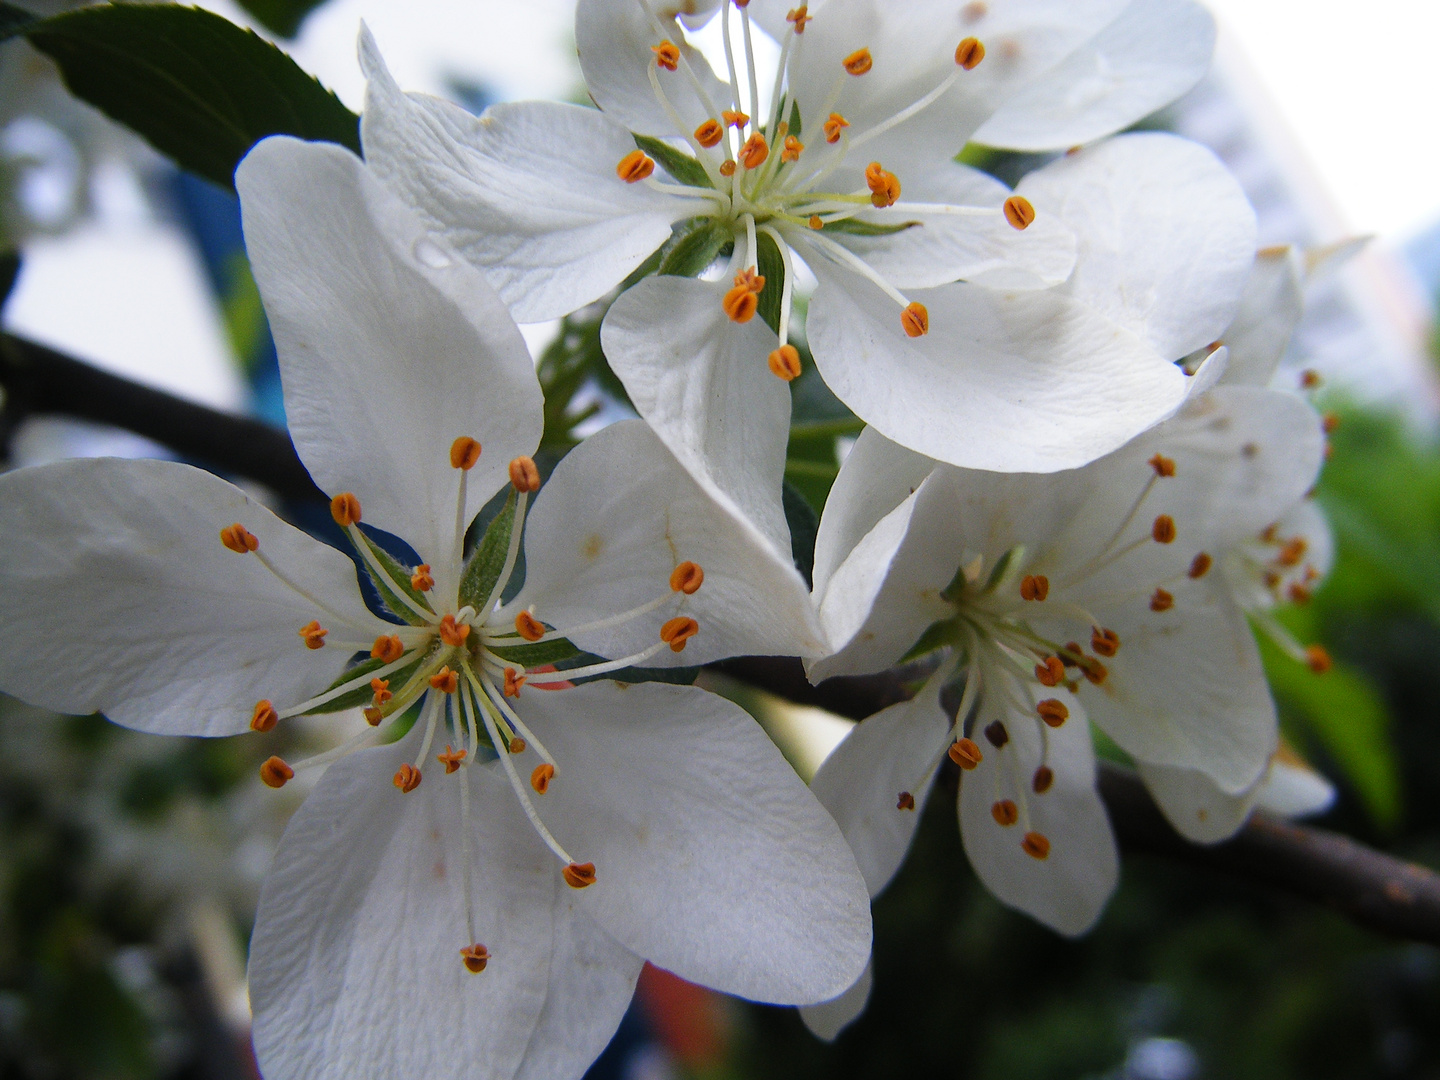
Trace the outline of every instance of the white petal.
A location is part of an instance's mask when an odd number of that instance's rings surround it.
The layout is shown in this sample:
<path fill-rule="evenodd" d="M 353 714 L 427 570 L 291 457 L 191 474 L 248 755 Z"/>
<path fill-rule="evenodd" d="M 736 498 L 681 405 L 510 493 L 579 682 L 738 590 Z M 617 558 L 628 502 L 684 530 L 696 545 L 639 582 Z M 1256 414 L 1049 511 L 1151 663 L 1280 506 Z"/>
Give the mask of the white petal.
<path fill-rule="evenodd" d="M 779 341 L 758 316 L 745 325 L 732 322 L 721 307 L 729 282 L 711 282 L 671 276 L 653 276 L 625 292 L 611 307 L 602 328 L 603 349 L 639 413 L 701 485 L 733 503 L 781 554 L 791 550 L 781 497 L 791 406 L 789 385 L 769 372 L 766 359 Z"/>
<path fill-rule="evenodd" d="M 283 708 L 325 688 L 340 671 L 351 650 L 306 648 L 296 631 L 318 618 L 336 640 L 369 641 L 390 627 L 367 611 L 358 591 L 355 567 L 346 556 L 291 527 L 227 482 L 185 464 L 90 458 L 14 471 L 0 478 L 0 626 L 10 644 L 0 655 L 0 685 L 7 692 L 47 708 L 80 715 L 102 709 L 116 723 L 154 733 L 217 736 L 246 731 L 256 702 L 267 697 Z M 328 606 L 329 613 L 280 582 L 253 556 L 239 556 L 221 545 L 219 531 L 238 521 L 260 540 L 260 550 L 297 584 Z"/>
<path fill-rule="evenodd" d="M 1063 291 L 1141 337 L 1166 359 L 1175 360 L 1220 338 L 1234 317 L 1255 257 L 1255 216 L 1240 186 L 1209 149 L 1170 134 L 1151 132 L 1121 136 L 1055 162 L 1027 176 L 1016 189 L 1042 213 L 1059 214 L 1076 232 L 1079 244 L 1076 269 Z"/>
<path fill-rule="evenodd" d="M 756 1000 L 794 1004 L 828 1000 L 858 979 L 871 947 L 868 896 L 853 857 L 833 822 L 750 717 L 726 700 L 689 686 L 595 684 L 560 693 L 522 692 L 523 717 L 558 760 L 558 772 L 537 809 L 574 858 L 595 863 L 598 882 L 580 893 L 581 907 L 629 949 L 690 981 Z"/>
<path fill-rule="evenodd" d="M 643 183 L 627 184 L 616 175 L 616 165 L 637 148 L 625 128 L 593 109 L 559 103 L 531 102 L 495 105 L 478 118 L 451 103 L 425 95 L 405 95 L 388 74 L 367 32 L 362 35 L 362 60 L 369 78 L 362 130 L 367 166 L 455 250 L 483 271 L 519 322 L 536 322 L 559 317 L 602 297 L 670 237 L 671 222 L 702 213 L 713 204 L 664 194 Z"/>
<path fill-rule="evenodd" d="M 1204 8 L 1190 0 L 1135 0 L 1095 37 L 1004 103 L 974 136 L 978 143 L 1021 150 L 1063 149 L 1088 142 L 1123 129 L 1175 100 L 1198 82 L 1208 70 L 1215 39 L 1214 21 Z"/>
<path fill-rule="evenodd" d="M 696 618 L 701 630 L 679 655 L 666 650 L 645 663 L 650 666 L 700 664 L 728 656 L 752 654 L 817 655 L 827 648 L 804 582 L 790 559 L 781 557 L 741 516 L 709 496 L 676 462 L 642 421 L 614 424 L 587 439 L 561 462 L 540 494 L 526 530 L 526 585 L 507 608 L 518 610 L 534 603 L 539 618 L 561 629 L 606 619 L 663 596 L 673 595 L 673 602 L 650 615 L 619 626 L 572 635 L 579 646 L 612 658 L 629 655 L 657 642 L 659 625 L 680 613 Z M 705 573 L 703 585 L 690 597 L 670 593 L 669 579 L 677 564 L 695 561 Z"/>
<path fill-rule="evenodd" d="M 832 815 L 854 854 L 872 897 L 884 890 L 904 860 L 934 781 L 927 774 L 945 750 L 950 723 L 939 702 L 941 680 L 933 677 L 915 698 L 885 708 L 856 726 L 824 762 L 811 783 L 812 792 Z M 915 802 L 913 810 L 896 807 L 901 792 L 910 792 Z"/>
<path fill-rule="evenodd" d="M 1301 818 L 1322 813 L 1332 806 L 1336 797 L 1336 789 L 1326 778 L 1302 763 L 1285 760 L 1283 750 L 1272 762 L 1269 770 L 1259 786 L 1256 796 L 1256 806 L 1273 814 L 1289 818 Z"/>
<path fill-rule="evenodd" d="M 252 945 L 249 978 L 257 1056 L 266 1076 L 278 1080 L 366 1080 L 405 1075 L 502 1079 L 531 1074 L 527 1054 L 563 1065 L 563 1075 L 577 1076 L 611 1036 L 629 1001 L 642 962 L 607 936 L 576 906 L 551 857 L 521 813 L 497 764 L 479 765 L 448 777 L 433 763 L 418 790 L 403 795 L 390 783 L 393 772 L 416 748 L 418 731 L 398 746 L 362 752 L 333 765 L 289 825 L 262 893 Z M 472 942 L 465 918 L 460 791 L 462 782 L 472 785 L 471 881 L 475 935 L 493 954 L 487 970 L 474 976 L 463 968 L 459 950 Z"/>
<path fill-rule="evenodd" d="M 1152 796 L 1173 826 L 1187 839 L 1194 843 L 1213 844 L 1229 839 L 1246 822 L 1254 805 L 1259 784 L 1240 794 L 1228 794 L 1218 788 L 1202 773 L 1193 770 L 1146 764 L 1141 762 L 1139 772 Z"/>
<path fill-rule="evenodd" d="M 1223 381 L 1230 384 L 1269 385 L 1303 314 L 1303 264 L 1301 255 L 1291 246 L 1264 249 L 1259 252 L 1243 293 L 1239 310 L 1222 337 L 1230 351 L 1230 361 Z"/>
<path fill-rule="evenodd" d="M 1073 936 L 1087 932 L 1098 918 L 1118 881 L 1118 857 L 1106 813 L 1095 787 L 1095 762 L 1083 710 L 1073 697 L 1059 689 L 1043 693 L 1064 699 L 1072 716 L 1060 729 L 1048 730 L 1049 754 L 1042 757 L 1041 724 L 1033 712 L 1021 715 L 1007 709 L 1005 724 L 1010 742 L 1000 751 L 980 732 L 974 736 L 984 756 L 977 769 L 962 774 L 959 809 L 962 838 L 967 855 L 981 880 L 1001 901 L 1028 914 L 1060 933 Z M 1051 843 L 1048 859 L 1035 859 L 1022 849 L 1025 821 L 1006 827 L 996 823 L 991 810 L 997 799 L 1010 799 L 1028 809 L 1029 827 L 1045 836 Z M 1030 781 L 1042 761 L 1054 771 L 1053 787 L 1043 795 L 1034 794 Z"/>
<path fill-rule="evenodd" d="M 802 1006 L 799 1011 L 802 1020 L 812 1033 L 826 1042 L 831 1042 L 854 1020 L 864 1012 L 871 993 L 873 980 L 872 965 L 868 963 L 861 977 L 850 989 L 837 998 L 816 1005 Z"/>
<path fill-rule="evenodd" d="M 1138 338 L 1088 308 L 1053 291 L 1004 293 L 964 283 L 910 295 L 929 309 L 930 333 L 912 340 L 902 331 L 899 306 L 868 281 L 813 260 L 821 283 L 811 303 L 808 329 L 817 364 L 828 385 L 857 415 L 903 446 L 965 468 L 1043 472 L 1080 466 L 1126 442 L 1174 410 L 1185 395 L 1185 377 Z"/>
<path fill-rule="evenodd" d="M 449 463 L 449 450 L 456 437 L 474 437 L 484 448 L 480 463 L 469 473 L 465 523 L 505 481 L 509 460 L 535 451 L 543 424 L 541 394 L 525 342 L 500 300 L 478 272 L 433 240 L 419 221 L 369 175 L 360 160 L 338 146 L 271 137 L 251 151 L 236 170 L 248 250 L 279 352 L 290 434 L 317 483 L 328 493 L 355 492 L 362 504 L 365 521 L 402 537 L 437 571 L 437 589 L 443 589 L 456 528 L 458 473 Z"/>
<path fill-rule="evenodd" d="M 576 9 L 575 35 L 581 68 L 591 97 L 610 118 L 638 133 L 662 137 L 689 135 L 706 118 L 719 118 L 720 110 L 732 107 L 729 86 L 718 79 L 701 53 L 686 44 L 673 16 L 678 12 L 702 12 L 716 6 L 712 1 L 698 4 L 676 0 L 640 3 L 635 0 L 579 0 Z M 673 72 L 657 67 L 652 47 L 667 39 L 681 48 L 683 58 L 704 92 L 698 96 L 683 67 Z M 679 130 L 654 92 L 648 73 L 655 66 L 662 90 L 682 121 Z"/>

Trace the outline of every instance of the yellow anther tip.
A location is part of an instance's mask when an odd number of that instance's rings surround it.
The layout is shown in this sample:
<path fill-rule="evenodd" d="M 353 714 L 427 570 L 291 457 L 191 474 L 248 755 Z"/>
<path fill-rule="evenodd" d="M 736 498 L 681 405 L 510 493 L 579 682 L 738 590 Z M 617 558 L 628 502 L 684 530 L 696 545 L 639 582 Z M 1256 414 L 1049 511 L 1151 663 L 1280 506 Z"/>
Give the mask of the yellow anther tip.
<path fill-rule="evenodd" d="M 1047 837 L 1037 832 L 1029 832 L 1023 837 L 1021 845 L 1024 852 L 1037 860 L 1044 861 L 1050 853 L 1051 845 Z"/>
<path fill-rule="evenodd" d="M 1013 195 L 1005 201 L 1003 208 L 1004 215 L 1008 223 L 1017 230 L 1025 230 L 1035 220 L 1036 212 L 1033 206 L 1024 196 Z"/>
<path fill-rule="evenodd" d="M 260 769 L 260 779 L 268 786 L 277 790 L 282 787 L 295 776 L 292 768 L 277 756 L 272 756 L 263 763 Z"/>
<path fill-rule="evenodd" d="M 331 513 L 335 522 L 343 528 L 347 528 L 361 521 L 361 505 L 357 497 L 353 493 L 345 492 L 333 497 L 331 501 Z"/>
<path fill-rule="evenodd" d="M 555 768 L 550 763 L 542 763 L 533 770 L 530 779 L 531 786 L 539 794 L 545 794 L 548 790 L 549 785 L 555 774 Z"/>
<path fill-rule="evenodd" d="M 961 738 L 948 747 L 948 755 L 952 761 L 961 768 L 967 771 L 974 770 L 983 760 L 983 755 L 978 745 L 972 740 L 968 738 Z"/>
<path fill-rule="evenodd" d="M 219 534 L 222 544 L 229 550 L 238 554 L 246 554 L 258 550 L 259 543 L 257 538 L 247 530 L 240 523 L 235 523 L 221 530 Z"/>
<path fill-rule="evenodd" d="M 543 624 L 528 611 L 521 611 L 515 618 L 516 631 L 525 641 L 536 642 L 544 635 L 545 631 Z"/>
<path fill-rule="evenodd" d="M 485 946 L 477 943 L 461 950 L 462 962 L 467 971 L 473 974 L 478 974 L 484 971 L 492 955 Z"/>
<path fill-rule="evenodd" d="M 791 382 L 803 372 L 799 353 L 796 347 L 787 343 L 781 346 L 769 354 L 767 363 L 772 374 L 786 382 Z"/>
<path fill-rule="evenodd" d="M 962 40 L 957 47 L 955 54 L 955 63 L 965 70 L 972 70 L 984 59 L 986 52 L 985 46 L 979 39 L 972 36 Z"/>
<path fill-rule="evenodd" d="M 527 456 L 516 457 L 511 461 L 508 468 L 509 478 L 512 485 L 518 492 L 527 493 L 534 493 L 540 486 L 540 477 L 538 469 L 533 459 Z"/>
<path fill-rule="evenodd" d="M 257 732 L 267 732 L 273 730 L 279 719 L 277 710 L 270 700 L 261 700 L 255 705 L 250 725 L 251 729 Z"/>
<path fill-rule="evenodd" d="M 408 763 L 401 765 L 395 774 L 393 780 L 393 785 L 403 793 L 409 793 L 413 791 L 420 785 L 422 778 L 421 771 Z"/>
<path fill-rule="evenodd" d="M 480 443 L 473 438 L 461 436 L 454 441 L 450 449 L 450 463 L 453 468 L 467 471 L 473 468 L 480 458 L 482 450 Z"/>
<path fill-rule="evenodd" d="M 596 882 L 596 871 L 593 863 L 587 863 L 581 864 L 571 863 L 562 871 L 564 879 L 569 886 L 576 889 L 582 889 L 588 887 Z"/>
<path fill-rule="evenodd" d="M 667 621 L 662 627 L 660 633 L 660 640 L 669 645 L 673 652 L 679 653 L 684 650 L 689 639 L 699 633 L 698 622 L 693 618 L 681 616 Z"/>
<path fill-rule="evenodd" d="M 862 76 L 868 73 L 873 67 L 873 58 L 868 48 L 861 48 L 847 56 L 842 62 L 845 71 L 853 76 Z"/>
<path fill-rule="evenodd" d="M 616 172 L 618 177 L 627 183 L 636 183 L 645 179 L 654 174 L 655 162 L 642 151 L 637 149 L 624 157 L 616 166 Z"/>
<path fill-rule="evenodd" d="M 704 583 L 704 570 L 697 564 L 688 560 L 678 565 L 673 571 L 669 582 L 671 590 L 675 592 L 682 592 L 686 595 L 693 595 Z"/>
<path fill-rule="evenodd" d="M 930 327 L 928 309 L 923 305 L 917 302 L 912 302 L 902 311 L 901 318 L 902 328 L 908 337 L 917 338 L 928 334 Z"/>

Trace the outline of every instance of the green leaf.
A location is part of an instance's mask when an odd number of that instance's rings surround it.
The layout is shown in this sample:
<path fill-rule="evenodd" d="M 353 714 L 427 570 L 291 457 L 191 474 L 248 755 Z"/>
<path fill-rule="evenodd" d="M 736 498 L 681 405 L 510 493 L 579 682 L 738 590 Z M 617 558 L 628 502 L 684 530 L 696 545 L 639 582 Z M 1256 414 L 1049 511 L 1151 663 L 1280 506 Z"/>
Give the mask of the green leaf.
<path fill-rule="evenodd" d="M 362 537 L 369 551 L 384 570 L 407 595 L 423 608 L 430 609 L 430 604 L 424 595 L 410 585 L 413 569 L 405 567 L 361 531 Z M 367 562 L 361 560 L 366 572 L 388 610 L 411 625 L 425 625 L 427 621 L 405 604 Z"/>
<path fill-rule="evenodd" d="M 767 280 L 765 286 L 759 297 L 758 313 L 769 327 L 778 334 L 785 276 L 783 258 L 775 241 L 768 233 L 760 233 L 757 240 L 758 273 Z"/>
<path fill-rule="evenodd" d="M 268 30 L 282 37 L 294 38 L 304 19 L 325 0 L 238 0 L 241 6 Z"/>
<path fill-rule="evenodd" d="M 279 49 L 254 34 L 213 13 L 177 4 L 100 4 L 22 26 L 32 44 L 55 60 L 71 93 L 137 132 L 183 167 L 229 188 L 240 159 L 261 139 L 276 134 L 334 142 L 360 153 L 358 117 Z M 15 8 L 0 10 L 0 28 L 8 18 L 14 34 Z"/>
<path fill-rule="evenodd" d="M 849 218 L 825 223 L 823 231 L 827 233 L 838 233 L 866 237 L 890 236 L 909 229 L 921 226 L 921 222 L 915 221 L 887 225 L 856 218 Z"/>
<path fill-rule="evenodd" d="M 682 184 L 695 187 L 714 188 L 711 180 L 701 164 L 693 157 L 663 141 L 649 136 L 633 135 L 634 140 L 637 146 L 656 161 L 673 179 Z"/>
<path fill-rule="evenodd" d="M 695 277 L 713 263 L 726 243 L 733 240 L 733 230 L 713 217 L 700 217 L 683 224 L 672 243 L 667 245 L 658 270 L 661 275 Z"/>
<path fill-rule="evenodd" d="M 786 480 L 782 488 L 782 504 L 791 535 L 792 555 L 793 561 L 808 585 L 813 586 L 813 573 L 815 550 L 819 521 L 818 515 L 798 488 Z"/>
<path fill-rule="evenodd" d="M 460 603 L 478 609 L 489 599 L 504 567 L 516 517 L 516 497 L 513 486 L 503 508 L 491 522 L 466 565 L 459 590 Z"/>
<path fill-rule="evenodd" d="M 487 650 L 503 660 L 519 664 L 528 669 L 540 666 L 557 664 L 580 655 L 580 650 L 567 639 L 561 638 L 548 641 L 507 646 L 487 646 Z"/>

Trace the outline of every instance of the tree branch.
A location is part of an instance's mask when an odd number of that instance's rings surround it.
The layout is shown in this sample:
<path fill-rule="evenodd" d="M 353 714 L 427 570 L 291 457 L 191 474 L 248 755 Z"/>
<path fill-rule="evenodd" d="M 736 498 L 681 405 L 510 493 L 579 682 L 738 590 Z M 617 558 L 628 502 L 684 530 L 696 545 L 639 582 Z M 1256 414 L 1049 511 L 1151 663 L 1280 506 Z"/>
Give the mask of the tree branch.
<path fill-rule="evenodd" d="M 1367 847 L 1343 835 L 1258 814 L 1231 840 L 1214 846 L 1191 845 L 1172 829 L 1133 771 L 1102 764 L 1099 787 L 1120 844 L 1128 850 L 1153 854 L 1291 893 L 1338 910 L 1357 923 L 1392 936 L 1440 945 L 1440 874 Z M 115 425 L 154 440 L 223 473 L 263 483 L 284 498 L 301 501 L 325 499 L 306 472 L 285 432 L 256 421 L 224 414 L 104 372 L 36 343 L 7 334 L 0 336 L 0 384 L 6 391 L 5 413 L 12 421 L 33 414 L 55 414 Z M 833 679 L 811 687 L 798 660 L 787 658 L 741 658 L 714 665 L 721 671 L 794 702 L 818 706 L 857 720 L 911 696 L 905 679 L 922 669 L 893 671 L 874 677 Z"/>

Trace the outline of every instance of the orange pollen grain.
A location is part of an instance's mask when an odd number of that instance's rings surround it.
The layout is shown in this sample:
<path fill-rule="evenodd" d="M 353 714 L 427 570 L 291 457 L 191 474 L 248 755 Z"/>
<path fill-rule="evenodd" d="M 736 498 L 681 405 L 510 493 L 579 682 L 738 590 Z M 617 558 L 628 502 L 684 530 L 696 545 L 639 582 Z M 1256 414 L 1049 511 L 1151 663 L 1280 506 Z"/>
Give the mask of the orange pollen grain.
<path fill-rule="evenodd" d="M 671 647 L 673 652 L 679 653 L 684 650 L 689 639 L 699 633 L 698 622 L 693 618 L 681 616 L 670 620 L 663 625 L 660 632 L 660 639 Z"/>
<path fill-rule="evenodd" d="M 259 545 L 258 539 L 239 523 L 235 523 L 219 531 L 219 535 L 222 543 L 226 548 L 238 554 L 245 554 L 256 551 Z"/>
<path fill-rule="evenodd" d="M 694 132 L 694 138 L 702 146 L 706 148 L 713 148 L 724 138 L 724 128 L 721 123 L 712 118 L 702 123 Z"/>
<path fill-rule="evenodd" d="M 509 697 L 518 698 L 521 689 L 527 681 L 527 677 L 518 674 L 515 668 L 509 667 L 504 669 L 503 684 L 503 695 Z"/>
<path fill-rule="evenodd" d="M 1039 766 L 1033 775 L 1032 782 L 1032 790 L 1037 794 L 1044 794 L 1052 787 L 1054 780 L 1053 770 L 1046 766 Z"/>
<path fill-rule="evenodd" d="M 447 665 L 429 677 L 428 682 L 433 689 L 448 694 L 453 694 L 457 691 L 459 683 L 459 675 Z"/>
<path fill-rule="evenodd" d="M 929 320 L 928 309 L 918 302 L 912 302 L 901 312 L 901 326 L 908 337 L 915 338 L 927 335 L 929 331 Z"/>
<path fill-rule="evenodd" d="M 471 625 L 463 623 L 457 623 L 453 615 L 448 614 L 442 618 L 438 628 L 439 635 L 443 643 L 449 646 L 458 647 L 464 644 L 471 632 Z"/>
<path fill-rule="evenodd" d="M 1319 644 L 1312 644 L 1306 650 L 1306 659 L 1308 665 L 1314 674 L 1321 675 L 1329 672 L 1332 666 L 1332 660 L 1327 650 Z"/>
<path fill-rule="evenodd" d="M 865 169 L 865 178 L 871 193 L 871 203 L 877 208 L 884 208 L 894 205 L 901 195 L 901 185 L 896 176 L 884 169 L 880 162 L 871 162 Z"/>
<path fill-rule="evenodd" d="M 1037 712 L 1044 723 L 1051 728 L 1058 728 L 1063 725 L 1070 715 L 1068 708 L 1062 701 L 1053 698 L 1039 701 L 1036 706 Z"/>
<path fill-rule="evenodd" d="M 687 560 L 677 566 L 670 577 L 669 584 L 672 591 L 692 595 L 704 584 L 704 570 L 697 564 Z"/>
<path fill-rule="evenodd" d="M 1046 658 L 1044 662 L 1036 665 L 1034 671 L 1036 679 L 1044 686 L 1051 687 L 1058 685 L 1064 678 L 1064 664 L 1057 656 L 1051 656 Z"/>
<path fill-rule="evenodd" d="M 595 883 L 596 875 L 594 864 L 588 862 L 583 864 L 571 863 L 562 871 L 563 878 L 570 887 L 577 889 L 583 889 Z"/>
<path fill-rule="evenodd" d="M 1150 599 L 1149 605 L 1151 612 L 1163 612 L 1171 609 L 1174 604 L 1174 595 L 1162 588 L 1157 588 Z"/>
<path fill-rule="evenodd" d="M 796 136 L 787 136 L 784 141 L 781 159 L 782 163 L 792 163 L 798 161 L 805 148 L 804 144 Z"/>
<path fill-rule="evenodd" d="M 1049 855 L 1051 846 L 1049 840 L 1044 835 L 1037 832 L 1029 832 L 1023 837 L 1021 846 L 1025 853 L 1038 860 L 1045 860 Z"/>
<path fill-rule="evenodd" d="M 868 48 L 860 48 L 843 59 L 842 64 L 846 72 L 853 76 L 862 76 L 868 73 L 873 67 L 873 58 Z"/>
<path fill-rule="evenodd" d="M 401 765 L 395 774 L 392 781 L 395 787 L 405 794 L 411 792 L 421 784 L 422 777 L 421 772 L 413 765 L 407 763 Z"/>
<path fill-rule="evenodd" d="M 393 699 L 394 695 L 389 689 L 389 680 L 377 678 L 371 680 L 370 685 L 373 696 L 373 704 L 377 706 L 383 705 Z"/>
<path fill-rule="evenodd" d="M 391 635 L 382 635 L 375 640 L 371 652 L 371 658 L 380 660 L 387 664 L 398 660 L 404 653 L 404 647 L 400 637 Z"/>
<path fill-rule="evenodd" d="M 487 948 L 482 944 L 476 943 L 461 950 L 462 962 L 467 971 L 473 974 L 478 974 L 484 971 L 491 957 Z"/>
<path fill-rule="evenodd" d="M 525 640 L 531 642 L 536 642 L 544 635 L 545 631 L 543 624 L 527 611 L 522 611 L 515 617 L 515 625 L 517 633 Z"/>
<path fill-rule="evenodd" d="M 637 149 L 624 157 L 616 166 L 617 176 L 624 181 L 631 184 L 644 180 L 653 174 L 655 167 L 655 162 L 642 151 Z"/>
<path fill-rule="evenodd" d="M 278 713 L 271 701 L 267 700 L 261 700 L 255 705 L 250 724 L 251 729 L 258 732 L 267 732 L 273 729 L 279 721 Z"/>
<path fill-rule="evenodd" d="M 680 58 L 680 52 L 678 48 L 672 41 L 666 40 L 657 46 L 651 46 L 651 51 L 655 54 L 657 66 L 672 72 L 677 70 Z"/>
<path fill-rule="evenodd" d="M 791 382 L 801 374 L 802 368 L 799 352 L 794 345 L 784 344 L 769 354 L 768 361 L 769 370 L 777 377 L 787 382 Z"/>
<path fill-rule="evenodd" d="M 818 215 L 811 215 L 808 221 L 809 227 L 813 230 L 818 231 L 824 229 L 824 220 Z"/>
<path fill-rule="evenodd" d="M 1005 799 L 995 802 L 992 806 L 992 816 L 996 823 L 1004 827 L 1013 826 L 1018 820 L 1018 808 L 1012 800 Z"/>
<path fill-rule="evenodd" d="M 732 160 L 726 160 L 720 164 L 719 171 L 722 176 L 727 178 L 733 176 L 736 170 L 736 163 Z"/>
<path fill-rule="evenodd" d="M 745 127 L 749 122 L 750 118 L 747 114 L 733 110 L 722 110 L 722 118 L 726 126 L 732 126 L 738 129 Z"/>
<path fill-rule="evenodd" d="M 427 592 L 434 587 L 434 581 L 429 564 L 421 564 L 415 568 L 410 580 L 412 587 L 419 592 Z"/>
<path fill-rule="evenodd" d="M 903 791 L 898 794 L 896 810 L 907 811 L 915 811 L 915 800 L 912 793 L 907 791 Z"/>
<path fill-rule="evenodd" d="M 277 756 L 272 756 L 263 763 L 260 769 L 260 777 L 267 786 L 277 789 L 282 787 L 295 776 L 292 768 Z"/>
<path fill-rule="evenodd" d="M 1176 470 L 1176 466 L 1174 460 L 1157 453 L 1148 462 L 1154 470 L 1157 476 L 1163 478 L 1174 477 Z"/>
<path fill-rule="evenodd" d="M 974 37 L 967 37 L 958 44 L 955 54 L 955 63 L 965 70 L 972 70 L 984 59 L 986 52 L 984 44 L 978 39 Z"/>
<path fill-rule="evenodd" d="M 1177 533 L 1175 522 L 1171 516 L 1162 514 L 1156 517 L 1152 525 L 1152 537 L 1157 543 L 1166 544 L 1172 543 L 1176 539 Z"/>
<path fill-rule="evenodd" d="M 832 112 L 822 126 L 827 143 L 834 144 L 840 140 L 842 131 L 851 126 L 848 120 L 841 114 Z"/>
<path fill-rule="evenodd" d="M 769 148 L 768 143 L 764 135 L 757 132 L 750 136 L 742 147 L 737 157 L 740 164 L 748 170 L 756 169 L 765 162 L 769 155 Z"/>
<path fill-rule="evenodd" d="M 313 620 L 298 631 L 298 635 L 303 639 L 307 649 L 318 650 L 324 647 L 328 631 L 320 625 L 318 621 Z"/>
<path fill-rule="evenodd" d="M 1035 219 L 1036 213 L 1032 204 L 1024 196 L 1013 195 L 1004 202 L 1003 211 L 1006 219 L 1011 226 L 1018 230 L 1025 230 Z"/>
<path fill-rule="evenodd" d="M 722 301 L 722 308 L 731 320 L 739 324 L 745 324 L 753 319 L 758 310 L 758 295 L 743 286 L 737 285 L 726 293 Z"/>
<path fill-rule="evenodd" d="M 508 472 L 510 482 L 517 492 L 528 493 L 535 493 L 540 486 L 540 477 L 538 469 L 533 459 L 528 456 L 521 456 L 514 459 L 509 463 Z"/>
<path fill-rule="evenodd" d="M 975 769 L 983 759 L 983 755 L 978 745 L 972 740 L 968 738 L 961 738 L 948 747 L 948 755 L 953 762 L 961 768 L 967 771 Z"/>
<path fill-rule="evenodd" d="M 1202 552 L 1195 556 L 1187 572 L 1188 577 L 1192 579 L 1198 579 L 1206 575 L 1213 564 L 1213 559 L 1208 553 Z"/>
<path fill-rule="evenodd" d="M 383 720 L 385 715 L 383 710 L 377 707 L 371 706 L 364 709 L 362 714 L 369 725 L 376 728 Z"/>
<path fill-rule="evenodd" d="M 458 770 L 467 756 L 467 751 L 463 749 L 456 751 L 447 743 L 445 752 L 437 755 L 437 760 L 443 764 L 447 775 L 452 774 Z"/>
<path fill-rule="evenodd" d="M 1023 600 L 1030 601 L 1044 601 L 1048 595 L 1049 585 L 1048 577 L 1042 575 L 1026 575 L 1020 583 L 1020 593 Z"/>
<path fill-rule="evenodd" d="M 803 34 L 805 25 L 814 18 L 808 15 L 808 5 L 802 5 L 789 11 L 786 16 L 786 21 L 792 23 L 796 34 Z"/>
<path fill-rule="evenodd" d="M 331 501 L 331 513 L 335 522 L 343 528 L 347 528 L 361 521 L 361 508 L 358 498 L 352 493 L 347 492 L 336 495 Z"/>
<path fill-rule="evenodd" d="M 481 444 L 473 438 L 462 436 L 454 441 L 450 449 L 450 461 L 453 468 L 465 471 L 472 469 L 479 460 L 481 453 Z"/>
<path fill-rule="evenodd" d="M 1121 644 L 1120 639 L 1114 630 L 1098 627 L 1092 628 L 1091 648 L 1097 655 L 1111 658 L 1115 656 Z"/>

